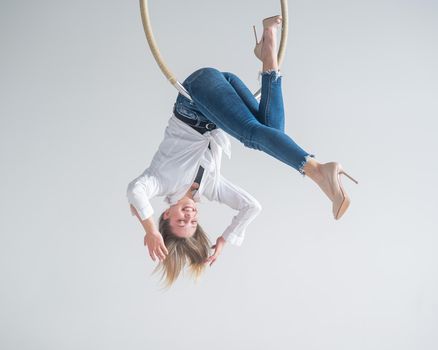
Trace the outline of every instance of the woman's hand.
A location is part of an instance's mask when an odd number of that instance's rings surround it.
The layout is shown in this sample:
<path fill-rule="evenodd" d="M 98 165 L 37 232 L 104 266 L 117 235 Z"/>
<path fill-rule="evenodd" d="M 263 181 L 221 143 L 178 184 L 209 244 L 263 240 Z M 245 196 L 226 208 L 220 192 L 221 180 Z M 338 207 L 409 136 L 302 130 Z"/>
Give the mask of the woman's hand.
<path fill-rule="evenodd" d="M 226 241 L 222 236 L 221 236 L 217 238 L 216 242 L 217 243 L 210 248 L 215 249 L 214 254 L 208 258 L 207 259 L 205 262 L 206 264 L 209 263 L 210 263 L 210 267 L 211 267 L 213 263 L 214 263 L 221 252 L 224 245 L 225 245 Z"/>
<path fill-rule="evenodd" d="M 160 261 L 163 261 L 168 253 L 168 251 L 164 243 L 163 237 L 159 231 L 152 231 L 154 232 L 149 232 L 145 234 L 144 241 L 144 245 L 148 247 L 149 253 L 149 254 L 153 260 L 155 262 L 157 257 Z"/>

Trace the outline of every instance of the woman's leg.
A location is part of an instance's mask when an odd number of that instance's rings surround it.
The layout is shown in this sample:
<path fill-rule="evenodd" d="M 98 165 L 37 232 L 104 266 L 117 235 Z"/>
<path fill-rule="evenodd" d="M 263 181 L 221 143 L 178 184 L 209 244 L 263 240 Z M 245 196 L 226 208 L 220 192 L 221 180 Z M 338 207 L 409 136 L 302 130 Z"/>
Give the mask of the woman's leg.
<path fill-rule="evenodd" d="M 260 123 L 284 132 L 284 109 L 281 85 L 281 74 L 278 67 L 276 52 L 276 30 L 273 26 L 269 28 L 264 28 L 263 41 L 263 72 L 259 72 L 262 79 L 261 84 L 261 98 L 259 103 L 247 86 L 235 74 L 228 72 L 222 72 L 225 78 L 235 90 L 247 107 Z M 201 120 L 203 116 L 196 109 L 196 105 L 181 95 L 179 93 L 176 105 L 177 107 L 189 109 L 191 113 L 196 114 Z M 199 70 L 193 73 L 182 83 L 186 88 L 186 83 L 194 79 L 199 74 Z"/>
<path fill-rule="evenodd" d="M 290 137 L 280 130 L 267 126 L 261 123 L 247 106 L 231 84 L 225 77 L 223 73 L 214 68 L 201 68 L 195 72 L 185 80 L 184 84 L 199 110 L 210 120 L 223 130 L 239 140 L 247 147 L 263 151 L 297 170 L 304 175 L 303 167 L 309 157 L 315 157 L 307 152 L 294 142 Z"/>
<path fill-rule="evenodd" d="M 281 74 L 279 70 L 277 59 L 276 40 L 277 26 L 273 21 L 272 26 L 264 26 L 262 52 L 263 70 L 260 74 L 262 78 L 261 98 L 259 104 L 251 92 L 241 80 L 233 74 L 228 72 L 223 72 L 225 78 L 229 81 L 248 108 L 260 123 L 274 128 L 284 132 L 284 109 L 281 85 Z"/>
<path fill-rule="evenodd" d="M 232 73 L 228 72 L 222 72 L 225 78 L 233 87 L 251 112 L 257 119 L 261 123 L 267 126 L 272 127 L 284 132 L 284 109 L 281 86 L 281 74 L 278 70 L 272 69 L 268 69 L 268 70 L 260 73 L 262 79 L 261 98 L 259 103 L 252 93 L 239 77 Z"/>
<path fill-rule="evenodd" d="M 263 119 L 259 113 L 259 103 L 252 93 L 248 88 L 241 80 L 238 76 L 230 72 L 222 72 L 225 78 L 231 85 L 250 111 L 257 119 L 261 123 L 263 123 Z"/>
<path fill-rule="evenodd" d="M 285 122 L 285 117 L 283 100 L 282 89 L 282 76 L 279 70 L 275 69 L 267 69 L 261 73 L 262 83 L 260 105 L 259 110 L 265 121 L 264 124 L 275 128 L 283 132 L 284 132 Z"/>
<path fill-rule="evenodd" d="M 235 76 L 229 73 L 222 73 L 213 68 L 201 68 L 190 75 L 183 84 L 192 96 L 194 103 L 201 113 L 225 131 L 242 142 L 245 146 L 263 151 L 296 169 L 304 175 L 303 168 L 309 158 L 314 156 L 301 148 L 288 136 L 284 132 L 284 116 L 281 86 L 281 75 L 279 74 L 276 53 L 275 28 L 265 28 L 262 51 L 263 60 L 262 87 L 262 96 L 260 104 L 257 109 L 257 102 L 247 87 Z"/>

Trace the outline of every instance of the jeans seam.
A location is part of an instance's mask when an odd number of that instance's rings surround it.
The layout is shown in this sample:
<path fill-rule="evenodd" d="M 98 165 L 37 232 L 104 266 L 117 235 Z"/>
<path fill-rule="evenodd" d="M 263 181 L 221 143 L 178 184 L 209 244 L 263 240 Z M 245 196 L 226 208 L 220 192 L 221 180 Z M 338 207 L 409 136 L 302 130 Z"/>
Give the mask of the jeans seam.
<path fill-rule="evenodd" d="M 265 110 L 264 117 L 265 125 L 269 126 L 268 114 L 269 110 L 269 105 L 271 94 L 271 79 L 268 79 L 269 84 L 268 85 L 268 91 Z"/>
<path fill-rule="evenodd" d="M 245 138 L 248 143 L 252 143 L 258 145 L 256 146 L 260 146 L 262 145 L 272 153 L 274 153 L 267 145 L 257 141 L 258 140 L 253 140 L 251 136 L 247 138 Z M 288 161 L 287 163 L 283 157 L 281 160 L 281 161 L 285 163 L 290 165 L 290 166 L 294 168 Z"/>
<path fill-rule="evenodd" d="M 286 162 L 284 158 L 279 159 L 284 163 L 289 165 L 296 170 L 304 177 L 306 175 L 303 169 L 306 162 L 308 161 L 309 157 L 315 158 L 315 155 L 312 153 L 308 153 L 300 163 L 297 168 L 293 166 L 288 162 Z M 246 142 L 248 144 L 254 144 L 258 146 L 257 150 L 261 150 L 259 146 L 263 146 L 271 152 L 271 154 L 274 153 L 271 148 L 270 148 L 265 144 L 256 140 L 253 140 L 252 135 L 254 133 L 250 132 L 252 133 L 247 137 L 242 137 Z"/>

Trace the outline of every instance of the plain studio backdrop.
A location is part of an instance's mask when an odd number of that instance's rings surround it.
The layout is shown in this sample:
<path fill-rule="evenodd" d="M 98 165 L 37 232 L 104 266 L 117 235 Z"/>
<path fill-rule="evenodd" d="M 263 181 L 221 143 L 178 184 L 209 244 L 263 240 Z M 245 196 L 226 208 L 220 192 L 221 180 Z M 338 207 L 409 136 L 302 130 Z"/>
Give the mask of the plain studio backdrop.
<path fill-rule="evenodd" d="M 167 293 L 159 289 L 159 275 L 150 275 L 155 265 L 143 244 L 143 231 L 137 219 L 131 216 L 125 195 L 127 183 L 140 174 L 148 165 L 161 140 L 177 94 L 159 70 L 150 53 L 141 23 L 138 1 L 94 0 L 0 1 L 0 93 L 1 232 L 0 347 L 8 350 L 47 349 L 251 349 L 369 349 L 430 350 L 438 348 L 437 178 L 438 6 L 434 0 L 310 1 L 289 1 L 289 39 L 282 71 L 287 134 L 321 162 L 338 161 L 360 184 L 341 178 L 353 202 L 341 221 L 333 220 L 330 201 L 312 181 L 278 161 L 232 140 L 232 158 L 223 160 L 223 174 L 255 196 L 264 208 L 248 229 L 242 247 L 227 245 L 219 258 L 196 285 L 186 272 Z M 252 52 L 255 42 L 252 27 L 255 23 L 261 38 L 263 18 L 280 12 L 280 1 L 236 0 L 149 1 L 153 30 L 163 56 L 180 81 L 196 69 L 209 66 L 237 74 L 254 92 L 259 88 L 258 73 L 262 66 Z M 224 230 L 235 211 L 204 199 L 200 208 L 201 221 L 213 242 Z M 162 197 L 152 200 L 157 214 L 165 207 Z"/>

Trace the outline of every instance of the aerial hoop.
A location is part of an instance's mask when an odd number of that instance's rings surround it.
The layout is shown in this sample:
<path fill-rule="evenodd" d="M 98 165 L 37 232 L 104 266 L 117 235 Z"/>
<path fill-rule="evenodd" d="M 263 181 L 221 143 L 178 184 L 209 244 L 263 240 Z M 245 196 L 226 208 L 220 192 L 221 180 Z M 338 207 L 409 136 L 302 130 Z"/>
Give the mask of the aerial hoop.
<path fill-rule="evenodd" d="M 177 79 L 165 63 L 153 35 L 150 19 L 147 0 L 140 0 L 140 7 L 143 26 L 149 46 L 154 57 L 162 72 L 173 86 L 183 95 L 189 99 L 192 100 L 189 94 L 182 84 Z M 282 28 L 281 33 L 281 38 L 277 57 L 279 66 L 281 65 L 286 47 L 288 31 L 288 15 L 287 0 L 280 0 L 281 4 Z M 254 97 L 260 99 L 261 89 L 254 93 Z"/>

